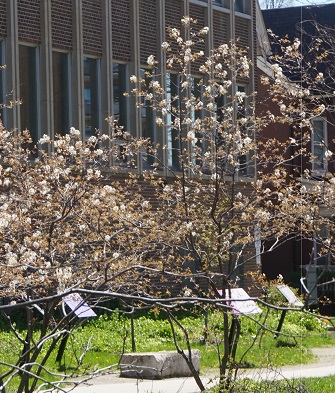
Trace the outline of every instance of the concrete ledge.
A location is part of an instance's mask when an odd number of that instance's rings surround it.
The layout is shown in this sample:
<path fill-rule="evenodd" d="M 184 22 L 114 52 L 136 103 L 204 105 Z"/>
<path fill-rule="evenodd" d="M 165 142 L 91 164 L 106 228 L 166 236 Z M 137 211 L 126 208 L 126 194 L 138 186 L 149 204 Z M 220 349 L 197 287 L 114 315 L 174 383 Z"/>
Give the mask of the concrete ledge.
<path fill-rule="evenodd" d="M 162 351 L 160 352 L 132 353 L 122 355 L 120 366 L 120 376 L 122 377 L 148 379 L 159 379 L 173 377 L 182 377 L 193 376 L 185 360 L 181 355 L 174 351 Z M 200 370 L 200 350 L 192 350 L 192 357 L 193 365 L 198 373 Z M 189 352 L 184 351 L 185 355 Z"/>

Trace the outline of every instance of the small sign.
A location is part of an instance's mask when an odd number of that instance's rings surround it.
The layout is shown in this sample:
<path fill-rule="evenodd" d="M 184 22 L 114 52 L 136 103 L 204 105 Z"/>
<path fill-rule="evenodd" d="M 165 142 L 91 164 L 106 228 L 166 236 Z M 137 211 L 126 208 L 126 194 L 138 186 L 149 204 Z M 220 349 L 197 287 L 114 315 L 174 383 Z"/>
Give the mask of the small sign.
<path fill-rule="evenodd" d="M 80 318 L 92 317 L 96 316 L 96 313 L 89 307 L 87 303 L 83 303 L 85 302 L 79 294 L 70 294 L 62 298 L 65 302 L 76 315 Z"/>
<path fill-rule="evenodd" d="M 263 312 L 258 306 L 255 301 L 253 301 L 243 288 L 233 288 L 229 290 L 227 288 L 225 291 L 227 299 L 231 299 L 229 303 L 232 308 L 233 313 L 237 315 L 241 314 L 248 315 L 255 314 L 259 314 Z M 222 295 L 222 291 L 218 292 Z M 229 295 L 230 292 L 231 298 Z"/>
<path fill-rule="evenodd" d="M 304 305 L 297 297 L 294 293 L 288 286 L 284 285 L 277 285 L 278 290 L 280 291 L 282 295 L 286 298 L 289 304 L 296 307 L 301 307 Z"/>

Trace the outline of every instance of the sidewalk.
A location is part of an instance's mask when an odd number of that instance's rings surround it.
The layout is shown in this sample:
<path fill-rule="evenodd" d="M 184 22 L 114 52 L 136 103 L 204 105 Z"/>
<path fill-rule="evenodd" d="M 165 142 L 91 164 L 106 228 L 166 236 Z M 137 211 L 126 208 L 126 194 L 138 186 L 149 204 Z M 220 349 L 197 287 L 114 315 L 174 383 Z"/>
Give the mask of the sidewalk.
<path fill-rule="evenodd" d="M 74 393 L 198 393 L 200 390 L 192 377 L 184 378 L 174 378 L 162 380 L 152 380 L 154 381 L 143 380 L 127 379 L 115 377 L 107 383 L 98 383 L 94 380 L 90 381 L 87 385 L 78 387 L 71 391 Z M 335 375 L 335 365 L 329 366 L 316 367 L 313 365 L 304 365 L 300 366 L 296 366 L 291 369 L 275 370 L 264 369 L 242 370 L 239 374 L 241 378 L 250 378 L 256 380 L 260 380 L 264 379 L 271 380 L 309 378 L 314 377 L 319 378 L 331 375 Z M 205 387 L 209 387 L 215 385 L 215 380 L 205 376 L 202 380 Z"/>
<path fill-rule="evenodd" d="M 115 374 L 98 377 L 90 381 L 85 385 L 76 388 L 70 391 L 76 393 L 198 393 L 200 390 L 192 377 L 184 378 L 173 378 L 162 380 L 141 380 L 122 378 Z M 240 378 L 250 378 L 256 380 L 261 380 L 265 379 L 270 380 L 309 378 L 315 377 L 319 378 L 331 375 L 335 375 L 335 348 L 321 348 L 312 350 L 315 355 L 318 356 L 318 361 L 311 364 L 304 364 L 293 366 L 286 366 L 276 370 L 266 369 L 248 369 L 240 370 L 238 374 Z M 205 387 L 209 387 L 216 383 L 214 377 L 204 376 L 202 380 Z"/>
<path fill-rule="evenodd" d="M 105 384 L 97 384 L 93 381 L 89 382 L 90 386 L 80 386 L 71 391 L 74 393 L 198 393 L 200 390 L 192 377 L 186 378 L 174 378 L 162 380 L 155 380 L 151 381 L 145 380 L 128 380 L 120 379 L 116 382 Z M 205 385 L 209 378 L 204 378 L 203 382 Z"/>

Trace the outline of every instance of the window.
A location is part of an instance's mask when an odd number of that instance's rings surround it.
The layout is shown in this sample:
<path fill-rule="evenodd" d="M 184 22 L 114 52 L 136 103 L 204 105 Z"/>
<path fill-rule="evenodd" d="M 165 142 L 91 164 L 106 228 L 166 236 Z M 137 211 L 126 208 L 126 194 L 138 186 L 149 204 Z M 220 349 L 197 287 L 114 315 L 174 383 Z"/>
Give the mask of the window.
<path fill-rule="evenodd" d="M 71 125 L 70 112 L 70 96 L 71 98 L 70 89 L 71 84 L 70 81 L 70 62 L 68 53 L 58 52 L 54 51 L 52 55 L 53 57 L 53 91 L 54 129 L 55 134 L 63 135 L 67 133 Z"/>
<path fill-rule="evenodd" d="M 327 147 L 327 132 L 326 123 L 325 119 L 314 119 L 312 122 L 313 129 L 312 130 L 312 138 L 311 142 L 312 154 L 312 170 L 319 172 L 323 172 L 327 170 L 327 161 L 326 157 Z"/>
<path fill-rule="evenodd" d="M 151 143 L 155 143 L 155 133 L 154 135 L 155 130 L 154 115 L 153 111 L 151 107 L 151 102 L 144 97 L 142 97 L 141 115 L 142 137 L 150 139 Z M 152 168 L 151 167 L 154 162 L 156 160 L 149 150 L 142 154 L 143 161 L 143 165 L 144 169 Z M 148 92 L 152 92 L 152 88 L 150 87 L 150 83 L 154 80 L 151 76 L 147 75 L 146 70 L 141 68 L 141 77 L 145 82 L 145 88 Z"/>
<path fill-rule="evenodd" d="M 323 245 L 325 240 L 329 237 L 329 231 L 326 227 L 321 227 L 319 231 L 314 235 L 314 240 L 313 244 L 314 250 L 314 265 L 321 266 L 319 265 L 326 266 L 330 265 L 331 259 L 331 257 L 330 250 L 325 248 Z"/>
<path fill-rule="evenodd" d="M 250 1 L 246 2 L 246 0 L 235 0 L 234 3 L 235 11 L 238 12 L 243 13 L 247 13 L 251 11 L 249 11 L 250 3 Z M 245 3 L 248 3 L 249 5 L 248 9 L 247 7 L 247 4 Z"/>
<path fill-rule="evenodd" d="M 179 106 L 179 76 L 176 74 L 167 73 L 166 78 L 166 94 L 167 102 L 171 102 L 171 107 L 168 112 L 166 120 L 167 126 L 167 138 L 168 160 L 168 167 L 174 170 L 179 170 L 180 159 L 179 159 L 181 146 L 180 139 L 180 130 L 173 127 L 174 122 L 176 119 L 173 113 L 173 109 L 172 107 L 176 108 L 178 114 Z M 172 102 L 172 97 L 174 98 Z"/>
<path fill-rule="evenodd" d="M 34 144 L 37 143 L 39 136 L 39 104 L 38 106 L 39 98 L 39 80 L 38 63 L 37 59 L 38 55 L 38 49 L 35 47 L 19 45 L 19 67 L 20 89 L 20 97 L 21 103 L 20 108 L 21 130 L 29 129 Z"/>
<path fill-rule="evenodd" d="M 168 113 L 166 117 L 167 133 L 168 167 L 173 170 L 180 170 L 181 138 L 181 131 L 179 125 L 180 98 L 184 93 L 180 87 L 181 82 L 179 75 L 171 73 L 166 74 L 166 99 L 170 106 L 168 109 Z M 202 98 L 202 80 L 199 78 L 190 77 L 189 82 L 189 90 L 187 94 L 190 94 L 194 100 L 192 105 L 187 111 L 192 123 L 193 123 L 198 119 L 203 117 L 204 114 L 202 109 L 196 109 L 196 103 Z M 199 135 L 195 134 L 194 140 L 189 147 L 192 151 L 194 147 L 203 148 L 202 143 L 203 138 Z M 192 158 L 194 164 L 202 165 L 200 161 L 195 161 L 193 156 Z M 192 130 L 192 124 L 190 126 L 190 130 Z M 176 122 L 177 128 L 175 125 Z"/>
<path fill-rule="evenodd" d="M 113 109 L 114 119 L 117 120 L 118 124 L 127 128 L 127 100 L 124 94 L 128 90 L 127 87 L 128 78 L 127 77 L 127 67 L 125 64 L 113 63 Z"/>
<path fill-rule="evenodd" d="M 220 5 L 226 8 L 229 8 L 230 0 L 213 0 L 214 5 L 215 4 Z"/>
<path fill-rule="evenodd" d="M 246 100 L 245 96 L 246 94 L 246 90 L 245 86 L 237 86 L 237 92 L 240 96 L 241 101 L 237 104 L 236 115 L 237 120 L 244 118 L 246 115 Z M 248 155 L 246 154 L 240 154 L 237 159 L 239 167 L 239 174 L 245 177 L 248 173 Z M 240 127 L 240 131 L 242 135 L 242 137 L 246 137 L 247 131 L 244 127 Z"/>
<path fill-rule="evenodd" d="M 91 136 L 95 134 L 97 130 L 101 129 L 101 120 L 100 83 L 100 60 L 95 58 L 84 57 L 84 92 L 85 114 L 85 139 L 87 139 Z"/>

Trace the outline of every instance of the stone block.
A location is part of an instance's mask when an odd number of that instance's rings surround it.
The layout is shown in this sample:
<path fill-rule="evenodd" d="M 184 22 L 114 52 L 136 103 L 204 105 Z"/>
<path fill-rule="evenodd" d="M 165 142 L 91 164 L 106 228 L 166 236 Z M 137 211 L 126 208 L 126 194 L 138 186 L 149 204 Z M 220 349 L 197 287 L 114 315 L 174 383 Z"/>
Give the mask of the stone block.
<path fill-rule="evenodd" d="M 120 366 L 120 376 L 122 377 L 148 379 L 159 379 L 177 377 L 182 377 L 193 376 L 185 360 L 181 355 L 174 351 L 161 351 L 159 352 L 131 353 L 122 355 Z M 198 373 L 200 370 L 200 350 L 192 350 L 192 355 L 193 365 Z M 184 351 L 187 356 L 188 352 Z"/>

